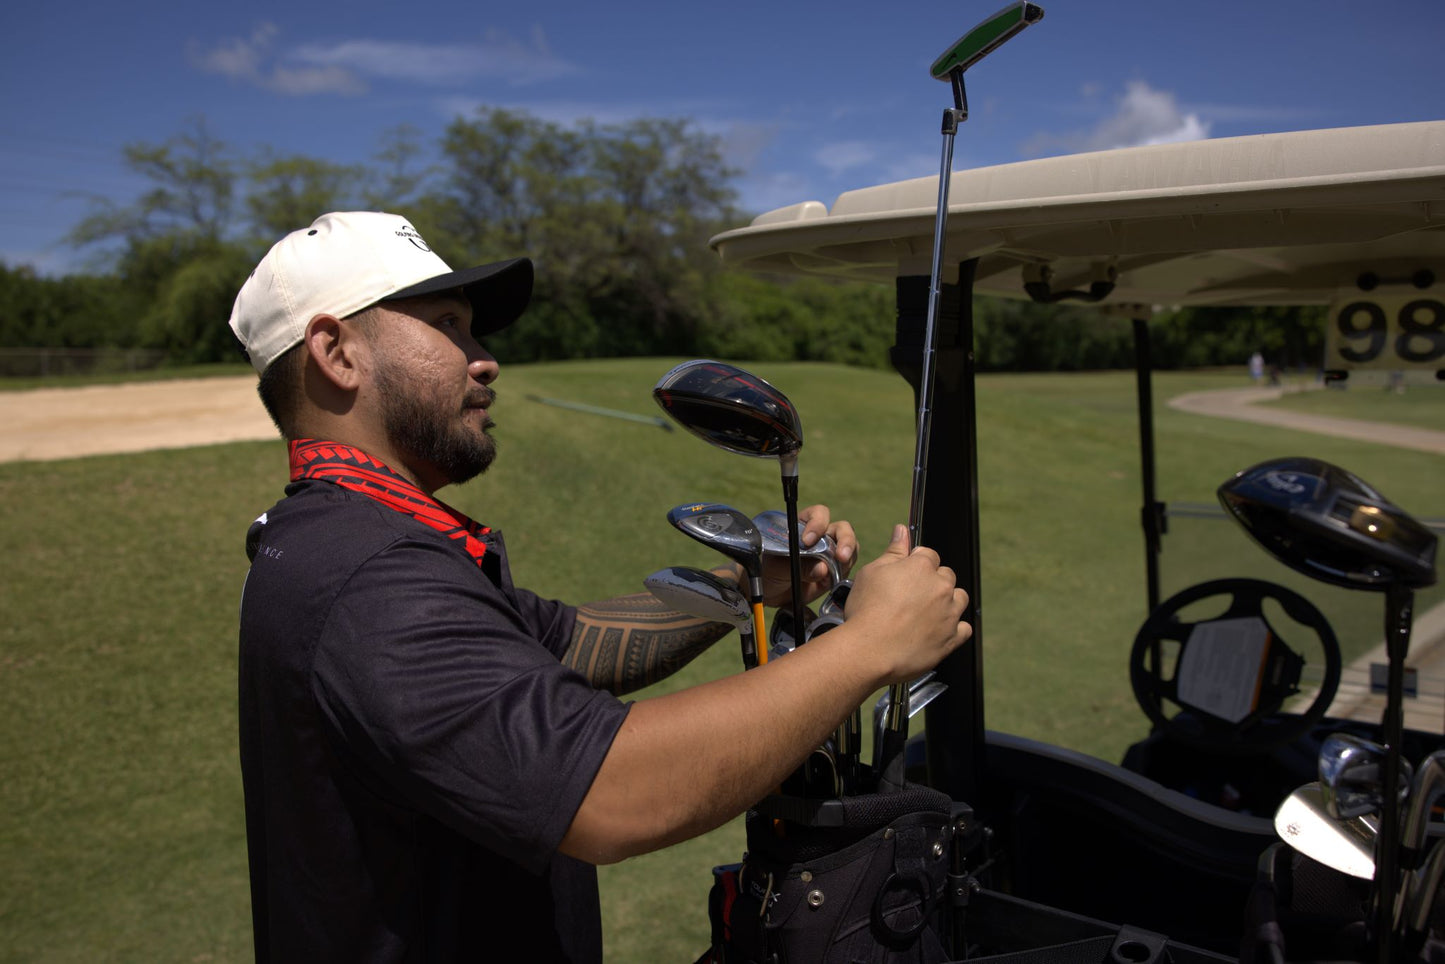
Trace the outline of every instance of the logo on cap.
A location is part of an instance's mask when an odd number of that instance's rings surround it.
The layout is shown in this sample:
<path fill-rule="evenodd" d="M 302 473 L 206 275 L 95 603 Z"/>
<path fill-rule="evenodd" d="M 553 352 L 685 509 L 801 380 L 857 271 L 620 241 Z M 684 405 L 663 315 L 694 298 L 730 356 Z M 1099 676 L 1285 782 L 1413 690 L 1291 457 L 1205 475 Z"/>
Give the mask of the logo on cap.
<path fill-rule="evenodd" d="M 431 253 L 431 250 L 417 231 L 409 225 L 403 225 L 402 228 L 396 231 L 397 236 L 405 238 L 416 247 L 425 252 Z"/>

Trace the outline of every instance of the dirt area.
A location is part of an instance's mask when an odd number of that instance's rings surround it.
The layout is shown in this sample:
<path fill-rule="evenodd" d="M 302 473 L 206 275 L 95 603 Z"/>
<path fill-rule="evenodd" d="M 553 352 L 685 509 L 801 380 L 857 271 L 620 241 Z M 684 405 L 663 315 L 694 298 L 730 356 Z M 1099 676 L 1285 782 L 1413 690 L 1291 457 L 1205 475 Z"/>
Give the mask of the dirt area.
<path fill-rule="evenodd" d="M 0 461 L 46 460 L 279 437 L 256 395 L 256 377 L 248 376 L 196 379 L 0 393 Z"/>

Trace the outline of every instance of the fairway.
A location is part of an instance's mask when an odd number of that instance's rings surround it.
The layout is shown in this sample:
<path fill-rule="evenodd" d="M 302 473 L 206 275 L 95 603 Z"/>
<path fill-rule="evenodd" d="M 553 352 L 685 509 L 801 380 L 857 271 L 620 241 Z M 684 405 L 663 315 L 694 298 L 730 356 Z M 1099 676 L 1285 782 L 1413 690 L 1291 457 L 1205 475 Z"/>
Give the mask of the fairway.
<path fill-rule="evenodd" d="M 272 441 L 0 466 L 0 494 L 9 508 L 0 544 L 0 584 L 6 618 L 0 634 L 0 692 L 10 716 L 1 734 L 0 961 L 245 961 L 252 955 L 235 723 L 236 608 L 247 565 L 242 546 L 246 525 L 280 496 L 286 471 L 282 445 Z M 1138 448 L 1132 372 L 983 376 L 979 388 L 986 725 L 1115 760 L 1148 729 L 1129 689 L 1126 657 L 1145 612 Z M 665 565 L 711 565 L 715 557 L 667 525 L 666 510 L 688 501 L 720 501 L 751 513 L 782 506 L 776 463 L 726 454 L 683 432 L 528 401 L 529 394 L 652 417 L 651 386 L 677 359 L 630 359 L 503 367 L 495 413 L 500 457 L 486 477 L 440 497 L 505 533 L 517 583 L 575 603 L 640 590 L 644 575 Z M 907 517 L 913 448 L 911 391 L 893 372 L 791 363 L 747 366 L 786 392 L 801 413 L 805 441 L 798 466 L 802 504 L 823 501 L 856 526 L 866 560 L 881 552 L 892 526 Z M 1356 472 L 1417 517 L 1445 518 L 1445 457 L 1176 412 L 1163 401 L 1182 392 L 1248 385 L 1242 375 L 1165 373 L 1155 378 L 1160 498 L 1211 506 L 1217 486 L 1239 469 L 1282 455 L 1314 455 Z M 741 858 L 742 830 L 736 823 L 690 843 L 601 870 L 608 961 L 694 960 L 707 943 L 706 896 L 712 865 Z M 1239 531 L 1221 521 L 1178 520 L 1164 542 L 1165 595 L 1204 578 L 1255 574 L 1296 586 Z M 1379 635 L 1379 598 L 1360 593 L 1328 610 L 1355 656 Z M 1440 390 L 1395 395 L 1367 416 L 1440 429 Z M 736 640 L 730 636 L 656 692 L 739 671 Z M 1342 404 L 1336 393 L 1314 392 L 1288 401 L 1298 407 Z M 1417 599 L 1421 612 L 1443 599 L 1438 586 Z"/>

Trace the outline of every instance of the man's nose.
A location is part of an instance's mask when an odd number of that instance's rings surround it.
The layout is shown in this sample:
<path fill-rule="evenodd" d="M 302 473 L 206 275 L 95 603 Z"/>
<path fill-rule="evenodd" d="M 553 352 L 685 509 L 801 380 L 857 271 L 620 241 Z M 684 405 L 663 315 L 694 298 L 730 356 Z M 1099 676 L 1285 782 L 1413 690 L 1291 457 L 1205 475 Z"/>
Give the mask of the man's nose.
<path fill-rule="evenodd" d="M 489 384 L 496 379 L 499 373 L 499 365 L 496 359 L 474 339 L 470 339 L 471 344 L 467 346 L 469 375 L 484 385 Z"/>

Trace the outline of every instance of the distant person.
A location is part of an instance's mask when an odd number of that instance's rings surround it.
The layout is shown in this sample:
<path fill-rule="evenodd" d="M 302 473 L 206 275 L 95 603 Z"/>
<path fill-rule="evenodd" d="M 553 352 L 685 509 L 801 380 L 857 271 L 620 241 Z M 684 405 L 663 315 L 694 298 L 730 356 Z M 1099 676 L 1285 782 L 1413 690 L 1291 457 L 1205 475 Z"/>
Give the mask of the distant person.
<path fill-rule="evenodd" d="M 672 611 L 648 593 L 574 607 L 513 585 L 502 535 L 435 499 L 437 489 L 472 479 L 490 465 L 498 363 L 480 341 L 520 317 L 532 293 L 532 264 L 523 258 L 453 273 L 403 217 L 379 213 L 337 213 L 283 238 L 260 262 L 237 296 L 230 323 L 260 374 L 259 393 L 289 446 L 290 478 L 285 497 L 251 526 L 240 616 L 239 722 L 256 955 L 259 961 L 599 961 L 602 943 L 595 867 L 694 837 L 737 816 L 784 780 L 862 701 L 883 686 L 915 679 L 969 638 L 964 592 L 931 549 L 910 548 L 902 525 L 883 554 L 856 573 L 845 624 L 779 660 L 669 695 L 628 703 L 617 697 L 669 675 L 732 629 Z M 845 569 L 856 560 L 853 528 L 815 505 L 803 511 L 807 545 L 828 534 Z M 788 602 L 787 563 L 767 575 L 767 604 Z M 828 573 L 822 563 L 805 573 L 808 596 L 820 593 Z M 550 530 L 597 521 L 547 517 L 534 522 Z M 638 462 L 638 485 L 657 485 L 657 468 Z M 716 570 L 736 584 L 742 573 L 733 564 Z"/>
<path fill-rule="evenodd" d="M 1254 384 L 1258 385 L 1264 376 L 1265 370 L 1265 361 L 1263 355 L 1257 351 L 1250 356 L 1248 363 L 1248 368 L 1251 379 Z"/>

